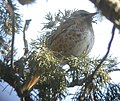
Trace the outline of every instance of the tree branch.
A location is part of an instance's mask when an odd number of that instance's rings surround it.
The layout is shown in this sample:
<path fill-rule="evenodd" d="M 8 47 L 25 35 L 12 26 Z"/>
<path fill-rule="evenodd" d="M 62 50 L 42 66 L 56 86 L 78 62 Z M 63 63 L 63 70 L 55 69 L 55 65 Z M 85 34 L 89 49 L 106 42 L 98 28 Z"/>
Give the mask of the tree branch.
<path fill-rule="evenodd" d="M 10 14 L 12 22 L 12 37 L 11 50 L 11 68 L 14 68 L 13 58 L 14 56 L 13 57 L 14 51 L 13 53 L 14 49 L 14 45 L 15 33 L 15 18 L 14 9 L 15 9 L 13 5 L 11 0 L 8 0 L 8 2 L 6 4 L 8 10 Z"/>
<path fill-rule="evenodd" d="M 11 86 L 14 88 L 15 88 L 15 89 L 17 92 L 18 96 L 21 96 L 21 92 L 20 91 L 21 85 L 20 81 L 21 81 L 19 76 L 15 75 L 16 72 L 12 69 L 14 68 L 9 68 L 9 66 L 4 64 L 1 60 L 0 62 L 0 75 L 1 79 L 2 79 L 6 82 Z M 10 73 L 10 71 L 11 71 L 11 72 Z"/>
<path fill-rule="evenodd" d="M 26 32 L 28 28 L 30 23 L 31 19 L 27 20 L 26 20 L 23 31 L 23 35 L 24 47 L 25 50 L 24 54 L 25 56 L 28 52 L 28 43 L 26 39 L 25 32 L 25 30 Z"/>
<path fill-rule="evenodd" d="M 119 29 L 120 29 L 120 10 L 119 3 L 120 5 L 120 0 L 90 0 L 93 4 L 94 2 L 94 4 L 102 13 L 105 17 L 109 20 Z"/>
<path fill-rule="evenodd" d="M 105 55 L 102 59 L 99 64 L 96 68 L 92 75 L 96 75 L 95 74 L 99 69 L 100 68 L 102 63 L 104 62 L 108 55 L 110 51 L 111 45 L 114 38 L 115 32 L 115 26 L 113 26 L 112 30 L 112 34 L 111 38 L 109 42 L 107 51 Z"/>
<path fill-rule="evenodd" d="M 4 64 L 0 59 L 0 79 L 2 79 L 15 89 L 15 90 L 17 93 L 17 94 L 21 99 L 21 101 L 33 101 L 30 97 L 30 93 L 24 93 L 24 95 L 21 91 L 22 83 L 23 82 L 20 76 L 16 74 L 16 72 L 13 68 L 9 68 L 9 66 Z"/>

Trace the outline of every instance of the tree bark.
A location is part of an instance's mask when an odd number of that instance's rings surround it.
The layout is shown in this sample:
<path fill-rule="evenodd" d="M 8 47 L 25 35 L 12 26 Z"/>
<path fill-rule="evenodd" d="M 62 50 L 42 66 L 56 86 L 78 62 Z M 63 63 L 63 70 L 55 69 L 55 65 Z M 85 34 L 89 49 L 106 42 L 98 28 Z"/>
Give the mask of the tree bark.
<path fill-rule="evenodd" d="M 94 2 L 94 4 L 98 9 L 99 10 L 100 10 L 103 15 L 109 20 L 119 29 L 120 29 L 120 0 L 90 0 L 93 4 Z"/>
<path fill-rule="evenodd" d="M 22 80 L 21 82 L 21 76 L 20 78 L 17 74 L 16 76 L 16 73 L 13 69 L 12 67 L 11 69 L 9 65 L 5 65 L 0 59 L 0 79 L 4 80 L 6 82 L 11 86 L 14 88 L 17 93 L 17 95 L 21 98 L 21 101 L 22 101 L 22 99 L 26 99 L 23 101 L 34 101 L 30 98 L 30 94 L 27 92 L 23 94 L 21 91 L 22 83 L 21 84 Z"/>

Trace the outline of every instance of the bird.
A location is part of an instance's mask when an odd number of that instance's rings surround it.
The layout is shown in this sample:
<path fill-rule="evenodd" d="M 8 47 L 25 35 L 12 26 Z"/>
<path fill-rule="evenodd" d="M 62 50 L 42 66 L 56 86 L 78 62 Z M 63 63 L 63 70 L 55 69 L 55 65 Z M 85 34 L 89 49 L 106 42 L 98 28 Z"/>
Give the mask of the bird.
<path fill-rule="evenodd" d="M 92 13 L 90 13 L 84 10 L 80 10 L 73 12 L 70 17 L 60 24 L 57 28 L 57 30 L 53 31 L 53 33 L 49 36 L 47 36 L 45 44 L 48 49 L 56 52 L 58 54 L 54 55 L 59 58 L 63 57 L 67 57 L 71 56 L 80 57 L 84 52 L 87 55 L 91 50 L 93 46 L 95 37 L 94 38 L 94 33 L 92 25 L 93 19 L 93 15 L 94 17 L 97 13 L 98 12 Z M 30 90 L 39 80 L 40 76 L 39 75 L 35 76 L 37 75 L 33 76 L 32 76 L 30 81 L 23 85 L 26 85 L 22 87 L 22 92 L 26 90 Z"/>
<path fill-rule="evenodd" d="M 69 18 L 58 26 L 57 30 L 53 32 L 50 36 L 48 36 L 46 41 L 46 45 L 48 48 L 49 49 L 58 53 L 61 53 L 55 56 L 59 57 L 63 57 L 61 56 L 68 57 L 72 55 L 76 57 L 80 57 L 82 53 L 85 53 L 87 55 L 91 50 L 94 44 L 94 33 L 92 25 L 93 19 L 93 15 L 94 17 L 97 13 L 98 12 L 92 13 L 90 13 L 84 10 L 80 10 L 73 12 Z"/>

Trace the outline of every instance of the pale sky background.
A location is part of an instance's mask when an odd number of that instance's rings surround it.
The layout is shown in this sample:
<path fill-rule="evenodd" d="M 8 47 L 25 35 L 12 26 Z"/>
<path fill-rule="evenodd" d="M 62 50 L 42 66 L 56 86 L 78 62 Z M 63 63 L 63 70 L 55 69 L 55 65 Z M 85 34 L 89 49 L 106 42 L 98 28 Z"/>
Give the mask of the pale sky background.
<path fill-rule="evenodd" d="M 64 9 L 74 10 L 72 9 L 85 10 L 91 12 L 95 12 L 96 10 L 93 4 L 87 0 L 47 0 L 49 1 L 43 0 L 37 0 L 36 3 L 30 5 L 24 6 L 18 5 L 20 8 L 20 14 L 22 14 L 23 21 L 27 20 L 28 19 L 32 19 L 28 31 L 26 32 L 26 36 L 28 40 L 29 43 L 31 39 L 36 39 L 37 35 L 39 36 L 39 31 L 40 33 L 41 29 L 43 26 L 41 23 L 45 22 L 45 18 L 44 20 L 45 15 L 49 12 L 53 13 L 53 14 L 59 10 L 64 11 Z M 93 26 L 95 35 L 95 43 L 93 48 L 90 54 L 88 54 L 92 57 L 99 57 L 97 56 L 103 57 L 105 54 L 106 53 L 108 44 L 111 37 L 112 23 L 111 23 L 103 17 L 102 20 L 98 20 L 96 25 L 94 22 Z M 8 84 L 4 84 L 4 85 L 0 83 L 0 101 L 18 101 L 20 100 L 16 97 L 16 93 L 12 92 L 12 93 L 13 94 L 9 95 L 11 88 L 9 87 L 6 88 L 5 91 L 2 92 L 3 88 Z M 114 38 L 111 49 L 110 54 L 112 54 L 113 57 L 118 57 L 118 61 L 120 62 L 120 34 L 118 34 L 118 30 L 116 30 L 115 38 Z M 18 49 L 18 57 L 16 58 L 20 58 L 23 54 L 23 45 L 24 47 L 23 41 L 23 37 L 21 32 L 20 34 L 16 34 L 15 39 L 15 45 Z M 120 82 L 120 77 L 119 72 L 114 72 L 116 73 L 111 73 L 110 76 L 112 77 L 113 81 L 117 83 Z M 71 93 L 74 93 L 76 88 L 78 87 L 73 87 L 75 88 L 71 88 L 67 89 L 70 90 Z M 62 100 L 65 101 L 73 101 L 68 99 L 71 97 L 67 97 L 66 100 Z M 1 100 L 1 98 L 5 98 L 8 100 Z"/>

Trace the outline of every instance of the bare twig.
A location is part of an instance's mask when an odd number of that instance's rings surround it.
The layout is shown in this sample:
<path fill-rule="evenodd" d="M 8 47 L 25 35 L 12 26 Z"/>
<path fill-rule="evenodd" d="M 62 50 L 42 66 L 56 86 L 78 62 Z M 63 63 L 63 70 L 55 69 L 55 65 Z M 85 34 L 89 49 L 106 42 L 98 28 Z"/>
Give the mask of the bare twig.
<path fill-rule="evenodd" d="M 11 95 L 13 90 L 13 86 L 9 94 L 10 95 Z"/>
<path fill-rule="evenodd" d="M 26 20 L 23 31 L 23 35 L 24 47 L 25 50 L 24 54 L 25 56 L 28 52 L 28 43 L 26 39 L 25 32 L 25 30 L 26 32 L 28 28 L 30 23 L 31 19 L 27 20 Z"/>
<path fill-rule="evenodd" d="M 14 68 L 13 60 L 14 54 L 13 56 L 14 52 L 13 53 L 14 50 L 14 46 L 15 34 L 15 27 L 14 29 L 15 25 L 14 27 L 15 20 L 14 22 L 14 17 L 13 15 L 12 22 L 12 38 L 11 51 L 11 68 Z"/>
<path fill-rule="evenodd" d="M 101 65 L 106 59 L 110 51 L 111 45 L 114 38 L 115 32 L 115 26 L 113 26 L 112 30 L 112 34 L 111 38 L 109 42 L 107 51 L 105 55 L 100 62 L 96 68 L 92 75 L 94 76 L 97 71 L 98 71 L 101 66 Z"/>
<path fill-rule="evenodd" d="M 14 68 L 13 57 L 14 51 L 13 53 L 14 49 L 14 45 L 15 33 L 15 20 L 14 7 L 11 1 L 12 0 L 8 0 L 7 4 L 7 8 L 10 14 L 12 21 L 12 38 L 11 51 L 11 68 Z"/>

